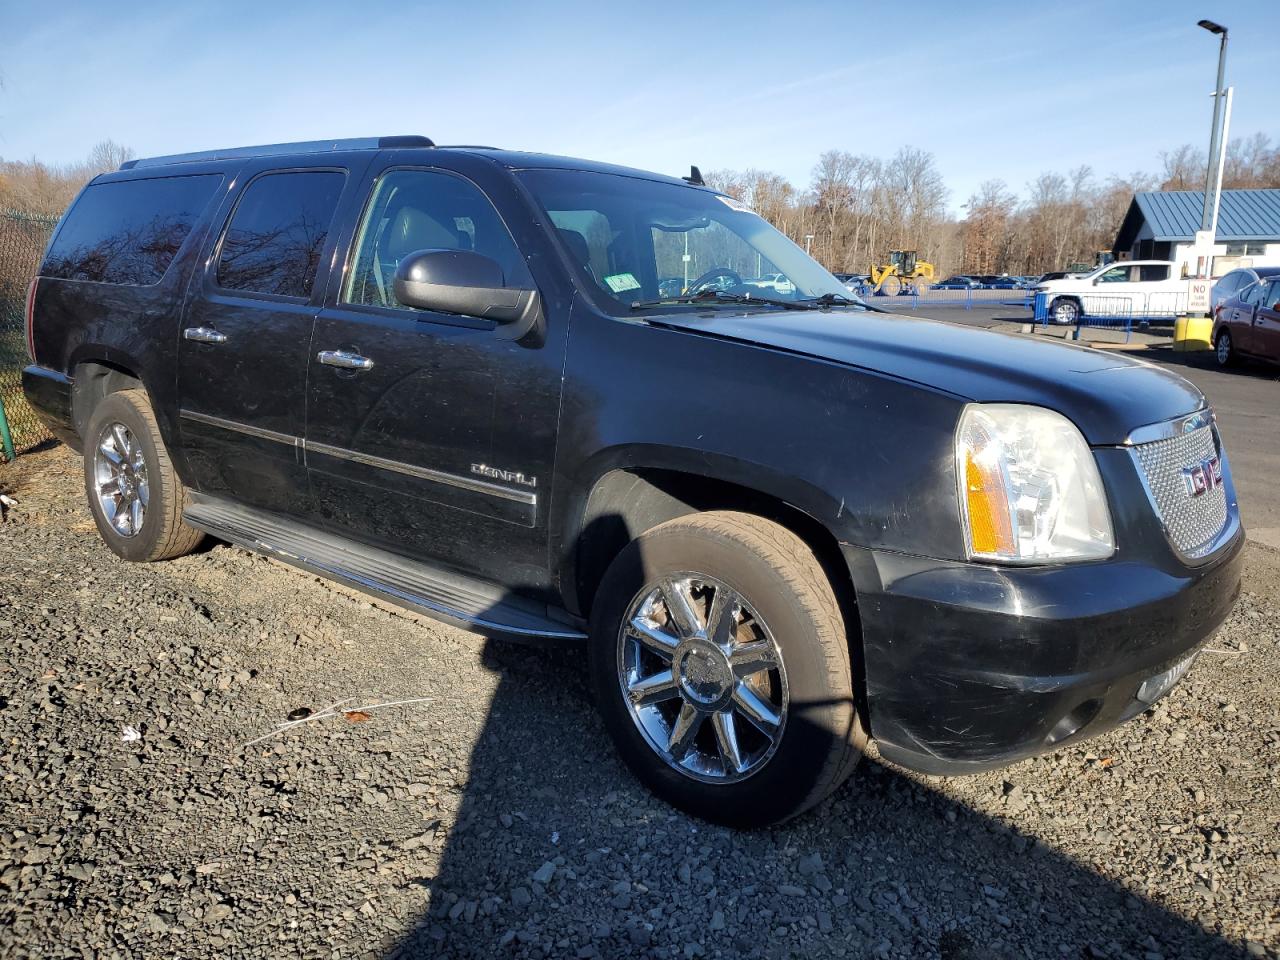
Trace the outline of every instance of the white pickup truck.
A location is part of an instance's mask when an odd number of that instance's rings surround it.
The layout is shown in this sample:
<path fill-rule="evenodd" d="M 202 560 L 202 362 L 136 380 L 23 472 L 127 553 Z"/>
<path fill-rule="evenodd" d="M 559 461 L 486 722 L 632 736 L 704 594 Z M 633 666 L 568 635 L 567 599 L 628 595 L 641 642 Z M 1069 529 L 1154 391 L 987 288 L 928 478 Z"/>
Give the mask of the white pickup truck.
<path fill-rule="evenodd" d="M 1141 260 L 1117 262 L 1097 268 L 1088 274 L 1043 282 L 1032 288 L 1036 294 L 1045 294 L 1045 305 L 1050 319 L 1059 324 L 1074 324 L 1083 316 L 1148 318 L 1172 316 L 1186 310 L 1187 281 L 1179 276 L 1180 266 L 1172 261 Z"/>

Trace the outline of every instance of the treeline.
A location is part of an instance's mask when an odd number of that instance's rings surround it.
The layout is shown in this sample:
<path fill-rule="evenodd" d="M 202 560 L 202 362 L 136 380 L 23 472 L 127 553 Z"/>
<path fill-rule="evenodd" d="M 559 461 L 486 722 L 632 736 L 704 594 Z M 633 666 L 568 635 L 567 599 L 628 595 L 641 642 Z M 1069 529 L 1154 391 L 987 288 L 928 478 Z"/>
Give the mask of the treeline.
<path fill-rule="evenodd" d="M 134 151 L 110 140 L 99 142 L 84 160 L 66 165 L 50 165 L 35 159 L 27 161 L 0 160 L 0 210 L 10 210 L 38 216 L 60 216 L 84 184 L 98 174 L 115 170 L 125 161 L 134 158 Z"/>
<path fill-rule="evenodd" d="M 1162 171 L 1101 178 L 1087 165 L 1065 173 L 1041 173 L 1019 197 L 1003 180 L 987 180 L 963 206 L 963 218 L 952 218 L 947 209 L 948 190 L 931 154 L 908 146 L 887 159 L 830 149 L 819 157 L 807 186 L 801 190 L 779 174 L 757 170 L 711 172 L 707 182 L 746 203 L 802 246 L 809 235 L 812 254 L 834 272 L 866 273 L 872 265 L 884 263 L 891 249 L 912 249 L 946 273 L 1033 274 L 1079 262 L 1092 263 L 1097 251 L 1109 250 L 1134 193 L 1147 190 L 1202 190 L 1207 168 L 1203 151 L 1185 146 L 1161 155 Z M 1273 147 L 1268 137 L 1260 135 L 1231 141 L 1224 170 L 1224 188 L 1280 187 L 1280 147 Z"/>

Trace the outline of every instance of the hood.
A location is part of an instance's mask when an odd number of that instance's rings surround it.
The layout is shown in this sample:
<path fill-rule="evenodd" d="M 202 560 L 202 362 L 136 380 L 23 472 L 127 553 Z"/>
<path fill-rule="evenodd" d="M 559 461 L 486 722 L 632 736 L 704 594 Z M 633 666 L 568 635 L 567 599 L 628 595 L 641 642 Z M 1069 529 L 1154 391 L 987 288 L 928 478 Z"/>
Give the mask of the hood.
<path fill-rule="evenodd" d="M 686 314 L 646 318 L 655 324 L 815 357 L 937 389 L 968 401 L 1036 404 L 1063 413 L 1079 427 L 1089 444 L 1120 445 L 1134 428 L 1190 414 L 1206 404 L 1198 388 L 1174 373 L 1124 355 L 1028 336 L 1007 334 L 941 321 L 872 312 L 816 311 Z"/>

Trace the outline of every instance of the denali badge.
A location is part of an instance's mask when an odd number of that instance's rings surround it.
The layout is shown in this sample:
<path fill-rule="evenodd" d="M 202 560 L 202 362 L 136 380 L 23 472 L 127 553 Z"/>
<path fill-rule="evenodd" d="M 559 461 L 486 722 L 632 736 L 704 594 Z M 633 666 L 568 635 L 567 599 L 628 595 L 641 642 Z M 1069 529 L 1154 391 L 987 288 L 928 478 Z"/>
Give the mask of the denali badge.
<path fill-rule="evenodd" d="M 1191 497 L 1196 497 L 1222 484 L 1223 477 L 1219 456 L 1213 456 L 1193 465 L 1182 468 L 1181 474 L 1187 494 Z"/>
<path fill-rule="evenodd" d="M 505 470 L 478 463 L 471 463 L 470 470 L 474 474 L 492 479 L 523 485 L 529 487 L 537 487 L 536 477 L 528 477 L 521 472 Z"/>

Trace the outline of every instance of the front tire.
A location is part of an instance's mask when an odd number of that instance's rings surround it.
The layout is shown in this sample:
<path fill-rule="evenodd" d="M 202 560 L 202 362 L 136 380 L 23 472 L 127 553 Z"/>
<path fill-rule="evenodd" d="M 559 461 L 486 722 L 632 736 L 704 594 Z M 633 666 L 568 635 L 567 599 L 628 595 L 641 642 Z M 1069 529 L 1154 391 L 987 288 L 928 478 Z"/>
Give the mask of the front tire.
<path fill-rule="evenodd" d="M 86 497 L 101 538 L 115 554 L 130 561 L 145 562 L 174 558 L 193 551 L 203 539 L 203 533 L 184 524 L 181 518 L 187 494 L 171 464 L 145 391 L 132 389 L 111 393 L 101 400 L 92 412 L 85 433 L 84 466 Z"/>
<path fill-rule="evenodd" d="M 757 827 L 784 821 L 823 800 L 849 775 L 865 747 L 866 737 L 855 702 L 847 636 L 838 601 L 817 558 L 799 538 L 779 525 L 746 513 L 710 512 L 676 519 L 649 530 L 624 548 L 605 573 L 592 610 L 590 672 L 602 717 L 624 760 L 640 780 L 662 799 L 705 820 L 736 827 Z"/>
<path fill-rule="evenodd" d="M 1074 299 L 1060 298 L 1053 303 L 1050 309 L 1055 323 L 1061 325 L 1071 325 L 1077 323 L 1081 314 L 1080 304 Z"/>

